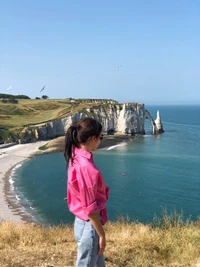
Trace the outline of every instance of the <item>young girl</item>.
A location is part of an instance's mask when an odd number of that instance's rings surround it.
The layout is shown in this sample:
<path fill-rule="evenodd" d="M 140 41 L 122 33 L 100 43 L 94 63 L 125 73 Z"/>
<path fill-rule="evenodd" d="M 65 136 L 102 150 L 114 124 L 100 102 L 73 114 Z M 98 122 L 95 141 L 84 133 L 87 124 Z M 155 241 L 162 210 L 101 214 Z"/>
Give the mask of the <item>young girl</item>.
<path fill-rule="evenodd" d="M 101 173 L 95 165 L 93 159 L 93 155 L 90 151 L 96 151 L 103 137 L 102 132 L 102 125 L 96 120 L 92 118 L 84 118 L 73 124 L 66 132 L 64 156 L 68 164 L 68 181 L 67 196 L 69 209 L 75 216 L 74 232 L 78 247 L 76 267 L 96 267 L 94 266 L 105 267 L 105 262 L 103 253 L 106 246 L 106 242 L 105 233 L 103 227 L 107 220 L 106 209 L 106 201 L 108 198 L 109 188 L 105 186 L 103 177 Z"/>

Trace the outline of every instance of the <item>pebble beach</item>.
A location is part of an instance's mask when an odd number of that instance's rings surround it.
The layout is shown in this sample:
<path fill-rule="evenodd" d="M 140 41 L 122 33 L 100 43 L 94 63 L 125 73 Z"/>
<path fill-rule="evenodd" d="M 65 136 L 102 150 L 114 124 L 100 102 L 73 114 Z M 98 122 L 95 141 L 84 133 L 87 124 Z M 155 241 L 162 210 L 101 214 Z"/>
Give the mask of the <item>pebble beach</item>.
<path fill-rule="evenodd" d="M 9 221 L 16 222 L 16 223 L 24 221 L 30 221 L 29 216 L 22 213 L 20 209 L 16 203 L 16 198 L 14 202 L 11 190 L 11 185 L 9 180 L 13 169 L 23 162 L 30 159 L 33 154 L 39 152 L 38 148 L 46 143 L 46 141 L 40 141 L 40 142 L 25 144 L 19 144 L 9 147 L 0 149 L 0 221 L 4 220 Z"/>

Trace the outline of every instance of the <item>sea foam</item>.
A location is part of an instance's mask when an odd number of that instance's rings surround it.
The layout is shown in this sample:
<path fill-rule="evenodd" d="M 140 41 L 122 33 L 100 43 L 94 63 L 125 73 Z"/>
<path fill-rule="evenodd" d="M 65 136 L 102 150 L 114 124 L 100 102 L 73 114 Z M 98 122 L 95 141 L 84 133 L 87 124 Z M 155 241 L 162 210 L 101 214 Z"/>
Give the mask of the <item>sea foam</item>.
<path fill-rule="evenodd" d="M 111 150 L 117 148 L 115 147 L 120 147 L 125 146 L 128 144 L 125 142 L 118 144 L 107 148 L 107 150 Z"/>

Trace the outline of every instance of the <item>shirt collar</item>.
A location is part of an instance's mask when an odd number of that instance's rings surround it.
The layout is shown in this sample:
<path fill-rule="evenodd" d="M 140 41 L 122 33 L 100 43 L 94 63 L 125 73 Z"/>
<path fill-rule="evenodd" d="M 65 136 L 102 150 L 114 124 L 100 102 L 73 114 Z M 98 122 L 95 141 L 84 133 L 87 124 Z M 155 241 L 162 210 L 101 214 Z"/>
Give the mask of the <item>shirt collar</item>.
<path fill-rule="evenodd" d="M 74 149 L 73 150 L 75 155 L 79 155 L 84 157 L 88 159 L 91 159 L 92 157 L 92 153 L 86 150 L 84 150 L 80 148 L 74 146 Z"/>

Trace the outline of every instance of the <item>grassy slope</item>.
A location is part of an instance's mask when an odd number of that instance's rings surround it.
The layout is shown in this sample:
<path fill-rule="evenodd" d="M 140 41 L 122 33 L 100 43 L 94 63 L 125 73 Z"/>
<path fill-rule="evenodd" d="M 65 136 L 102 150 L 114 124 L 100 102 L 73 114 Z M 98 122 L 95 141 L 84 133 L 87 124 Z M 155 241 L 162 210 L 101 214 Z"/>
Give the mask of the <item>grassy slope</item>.
<path fill-rule="evenodd" d="M 105 227 L 107 242 L 106 253 L 105 251 L 106 266 L 127 267 L 156 267 L 160 266 L 167 267 L 183 267 L 196 266 L 200 253 L 200 228 L 199 224 L 192 224 L 182 225 L 180 222 L 174 225 L 166 221 L 164 227 L 154 228 L 150 225 L 146 225 L 135 223 L 130 223 L 122 220 L 115 223 L 109 222 Z M 74 239 L 72 226 L 64 226 L 45 228 L 41 226 L 36 226 L 32 224 L 20 224 L 16 225 L 8 222 L 2 222 L 0 225 L 0 267 L 25 267 L 44 266 L 59 267 L 74 266 L 76 257 L 76 244 Z"/>
<path fill-rule="evenodd" d="M 35 125 L 42 124 L 48 121 L 59 119 L 67 115 L 70 115 L 76 111 L 83 110 L 90 107 L 98 107 L 100 103 L 72 103 L 68 100 L 62 99 L 49 99 L 45 100 L 39 99 L 41 100 L 31 99 L 19 99 L 19 104 L 3 104 L 0 98 L 0 136 L 4 141 L 8 137 L 11 132 L 14 136 L 19 134 L 23 130 L 26 125 Z"/>
<path fill-rule="evenodd" d="M 30 99 L 26 100 L 19 100 L 19 104 L 4 104 L 0 102 L 0 121 L 1 121 L 0 125 L 6 127 L 23 127 L 24 125 L 31 124 L 35 124 L 50 120 L 55 119 L 57 118 L 60 112 L 65 111 L 65 113 L 68 108 L 72 108 L 70 102 L 62 100 L 37 100 Z"/>
<path fill-rule="evenodd" d="M 71 103 L 67 100 L 62 99 L 58 99 L 52 100 L 54 99 L 42 100 L 28 99 L 19 100 L 19 104 L 3 104 L 0 98 L 0 126 L 5 127 L 22 127 L 28 124 L 39 124 L 54 119 L 61 118 L 67 114 L 71 114 L 79 110 L 82 110 L 91 107 L 98 107 L 101 105 L 98 103 Z M 107 104 L 103 105 L 106 106 Z"/>

